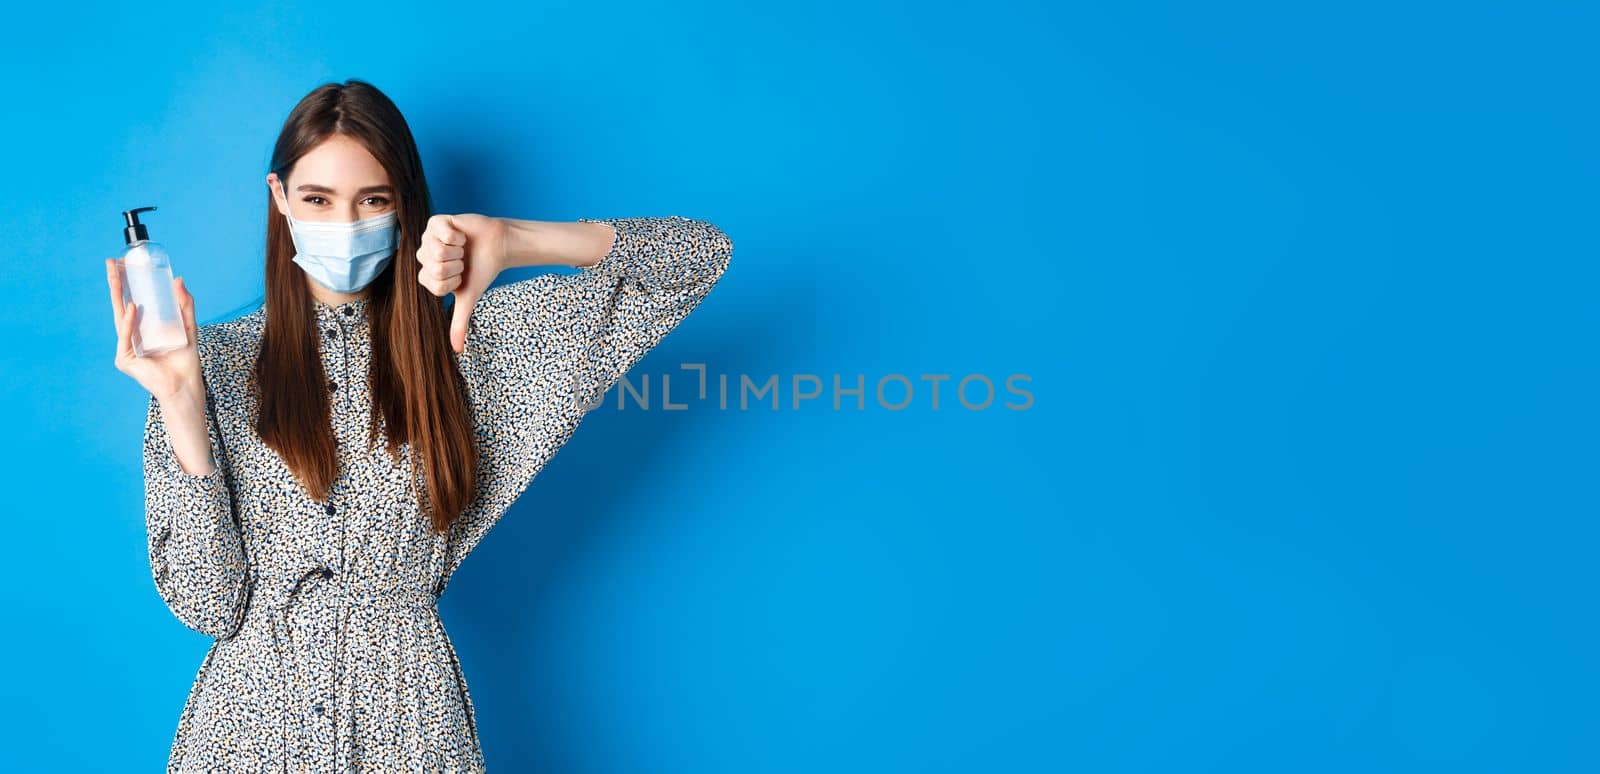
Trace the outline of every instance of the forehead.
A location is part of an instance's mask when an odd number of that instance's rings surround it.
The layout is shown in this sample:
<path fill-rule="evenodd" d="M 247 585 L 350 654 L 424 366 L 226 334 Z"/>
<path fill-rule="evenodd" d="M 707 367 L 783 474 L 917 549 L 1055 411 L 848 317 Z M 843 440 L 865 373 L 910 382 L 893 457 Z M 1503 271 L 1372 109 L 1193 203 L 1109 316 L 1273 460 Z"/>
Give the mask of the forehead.
<path fill-rule="evenodd" d="M 384 168 L 361 143 L 345 135 L 335 134 L 302 156 L 295 164 L 290 174 L 289 188 L 304 184 L 315 184 L 332 188 L 339 193 L 350 193 L 361 187 L 390 184 L 389 176 Z"/>

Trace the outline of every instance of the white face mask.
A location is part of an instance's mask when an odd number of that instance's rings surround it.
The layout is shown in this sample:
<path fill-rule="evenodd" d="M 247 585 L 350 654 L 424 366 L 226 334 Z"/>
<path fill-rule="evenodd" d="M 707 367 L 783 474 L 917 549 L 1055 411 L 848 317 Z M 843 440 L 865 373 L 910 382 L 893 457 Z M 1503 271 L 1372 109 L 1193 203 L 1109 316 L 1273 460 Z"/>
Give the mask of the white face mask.
<path fill-rule="evenodd" d="M 387 213 L 352 222 L 306 221 L 287 216 L 293 241 L 298 252 L 293 258 L 311 277 L 330 290 L 341 293 L 353 293 L 371 283 L 389 263 L 394 254 L 398 237 L 398 212 L 393 210 Z"/>

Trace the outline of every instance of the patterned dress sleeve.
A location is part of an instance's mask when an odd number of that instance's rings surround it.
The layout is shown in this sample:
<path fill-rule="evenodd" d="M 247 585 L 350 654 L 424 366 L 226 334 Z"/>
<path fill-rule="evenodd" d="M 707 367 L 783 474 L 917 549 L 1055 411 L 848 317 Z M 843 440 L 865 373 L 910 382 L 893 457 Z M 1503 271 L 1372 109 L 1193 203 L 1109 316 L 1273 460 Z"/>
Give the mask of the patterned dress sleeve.
<path fill-rule="evenodd" d="M 216 466 L 208 475 L 193 475 L 182 468 L 168 436 L 159 401 L 153 395 L 149 398 L 143 445 L 147 537 L 151 570 L 159 594 L 173 614 L 188 627 L 217 639 L 234 635 L 242 621 L 246 591 L 247 561 L 229 482 L 231 478 L 226 452 L 219 433 L 209 393 L 205 406 L 207 429 Z"/>
<path fill-rule="evenodd" d="M 600 261 L 575 273 L 550 273 L 490 288 L 479 300 L 470 319 L 466 351 L 459 359 L 473 405 L 480 460 L 475 500 L 452 526 L 444 575 L 447 579 L 574 431 L 583 414 L 707 297 L 730 263 L 733 246 L 729 236 L 710 222 L 677 216 L 578 220 L 610 224 L 616 233 L 610 249 Z"/>

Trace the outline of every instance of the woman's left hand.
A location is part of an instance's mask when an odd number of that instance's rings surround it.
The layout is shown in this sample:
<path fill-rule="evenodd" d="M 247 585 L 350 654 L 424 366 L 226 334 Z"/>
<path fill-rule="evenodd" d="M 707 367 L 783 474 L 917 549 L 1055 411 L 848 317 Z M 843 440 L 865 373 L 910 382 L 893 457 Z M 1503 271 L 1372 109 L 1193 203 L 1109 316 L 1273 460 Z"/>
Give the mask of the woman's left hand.
<path fill-rule="evenodd" d="M 419 264 L 418 282 L 440 298 L 449 292 L 455 295 L 450 334 L 452 348 L 459 354 L 464 351 L 469 318 L 478 300 L 505 265 L 508 226 L 503 219 L 477 214 L 437 214 L 430 217 L 417 254 Z"/>

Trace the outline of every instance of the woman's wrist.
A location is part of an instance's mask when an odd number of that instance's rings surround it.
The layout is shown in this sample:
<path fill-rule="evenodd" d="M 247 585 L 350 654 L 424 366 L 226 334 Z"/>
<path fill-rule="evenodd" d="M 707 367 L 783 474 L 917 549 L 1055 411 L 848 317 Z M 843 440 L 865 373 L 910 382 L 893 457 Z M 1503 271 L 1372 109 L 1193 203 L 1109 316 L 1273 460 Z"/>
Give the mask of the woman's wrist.
<path fill-rule="evenodd" d="M 186 386 L 165 397 L 159 397 L 162 416 L 174 455 L 180 468 L 188 475 L 198 477 L 209 476 L 215 469 L 215 460 L 212 454 L 206 415 L 204 385 L 197 388 Z"/>
<path fill-rule="evenodd" d="M 542 222 L 538 221 L 507 218 L 499 218 L 504 227 L 503 248 L 500 263 L 500 269 L 546 265 L 550 264 L 542 237 Z"/>
<path fill-rule="evenodd" d="M 582 221 L 562 222 L 524 220 L 501 218 L 505 225 L 504 249 L 500 268 L 524 266 L 545 266 L 558 265 L 579 268 L 585 268 L 596 264 L 607 254 L 616 237 L 614 228 L 608 224 Z"/>
<path fill-rule="evenodd" d="M 200 377 L 184 378 L 171 392 L 153 394 L 157 401 L 165 408 L 179 409 L 196 408 L 203 410 L 206 394 L 204 383 Z"/>

